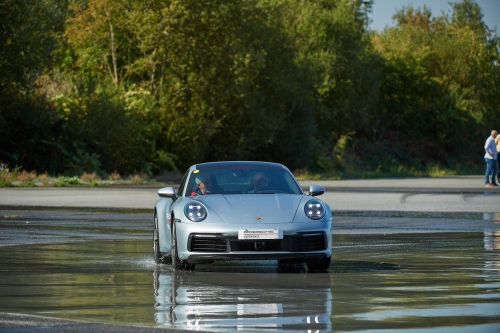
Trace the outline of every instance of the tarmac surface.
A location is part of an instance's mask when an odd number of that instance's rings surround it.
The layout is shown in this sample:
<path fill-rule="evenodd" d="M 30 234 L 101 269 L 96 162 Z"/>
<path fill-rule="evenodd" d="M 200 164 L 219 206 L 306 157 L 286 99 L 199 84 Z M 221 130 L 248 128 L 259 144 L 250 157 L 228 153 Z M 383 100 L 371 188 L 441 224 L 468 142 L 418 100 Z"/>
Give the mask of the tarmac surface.
<path fill-rule="evenodd" d="M 324 186 L 326 191 L 319 199 L 330 205 L 332 211 L 357 210 L 411 211 L 446 212 L 458 211 L 465 212 L 496 212 L 499 201 L 500 187 L 483 187 L 483 176 L 456 176 L 458 177 L 424 178 L 372 179 L 328 181 L 301 181 L 300 183 L 306 192 L 310 184 L 314 184 Z M 0 206 L 56 207 L 146 209 L 152 209 L 158 197 L 157 192 L 158 188 L 161 184 L 156 187 L 151 186 L 129 187 L 72 187 L 0 188 Z"/>
<path fill-rule="evenodd" d="M 306 191 L 310 184 L 325 186 L 326 192 L 319 198 L 330 205 L 334 214 L 357 211 L 371 212 L 371 218 L 377 220 L 377 212 L 419 212 L 432 218 L 432 214 L 461 213 L 465 214 L 474 213 L 487 214 L 498 214 L 500 203 L 500 188 L 485 188 L 483 184 L 483 176 L 459 176 L 455 177 L 429 178 L 377 179 L 329 181 L 301 181 L 301 185 Z M 157 187 L 150 186 L 146 187 L 109 187 L 13 188 L 0 188 L 0 209 L 8 210 L 18 208 L 41 209 L 101 208 L 108 209 L 137 209 L 146 213 L 153 208 L 154 203 L 158 198 Z M 86 322 L 11 313 L 0 313 L 0 332 L 154 332 L 160 328 L 131 326 Z M 359 230 L 363 228 L 364 221 L 357 223 L 355 219 L 349 222 L 349 227 Z M 187 330 L 169 329 L 163 328 L 163 332 L 191 332 Z M 422 226 L 426 230 L 433 229 L 430 221 L 427 226 Z M 387 218 L 380 215 L 380 219 Z M 498 220 L 497 216 L 492 220 Z"/>

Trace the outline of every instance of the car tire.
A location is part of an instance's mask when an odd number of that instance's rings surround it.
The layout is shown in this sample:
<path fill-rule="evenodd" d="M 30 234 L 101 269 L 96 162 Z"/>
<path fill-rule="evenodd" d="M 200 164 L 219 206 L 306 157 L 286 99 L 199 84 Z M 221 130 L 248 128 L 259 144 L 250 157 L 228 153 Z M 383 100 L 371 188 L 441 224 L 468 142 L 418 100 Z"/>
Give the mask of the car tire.
<path fill-rule="evenodd" d="M 163 258 L 160 251 L 159 239 L 158 224 L 158 219 L 157 214 L 155 211 L 154 218 L 153 239 L 153 245 L 154 259 L 155 263 L 159 264 L 163 263 Z"/>
<path fill-rule="evenodd" d="M 171 254 L 172 268 L 175 270 L 179 270 L 184 271 L 188 270 L 190 271 L 194 270 L 195 266 L 195 264 L 190 264 L 186 261 L 185 260 L 181 260 L 178 258 L 177 245 L 177 240 L 175 222 L 174 218 L 172 216 L 172 249 Z"/>
<path fill-rule="evenodd" d="M 330 257 L 319 260 L 306 262 L 306 264 L 308 268 L 309 271 L 314 272 L 324 272 L 329 268 L 331 260 L 331 255 Z"/>

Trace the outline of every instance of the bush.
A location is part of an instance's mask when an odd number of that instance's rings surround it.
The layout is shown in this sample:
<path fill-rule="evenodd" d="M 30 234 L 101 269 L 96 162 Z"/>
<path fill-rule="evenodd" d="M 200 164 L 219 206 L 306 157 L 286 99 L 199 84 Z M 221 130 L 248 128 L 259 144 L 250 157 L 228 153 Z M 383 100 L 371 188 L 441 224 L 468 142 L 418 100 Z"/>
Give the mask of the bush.
<path fill-rule="evenodd" d="M 82 176 L 80 176 L 80 179 L 85 182 L 90 182 L 94 181 L 95 182 L 102 179 L 95 173 L 96 172 L 90 173 L 84 172 Z"/>
<path fill-rule="evenodd" d="M 2 163 L 0 163 L 0 187 L 10 187 L 12 183 L 12 174 L 11 174 L 9 169 L 6 164 Z"/>
<path fill-rule="evenodd" d="M 76 176 L 72 177 L 62 176 L 57 177 L 59 178 L 54 179 L 54 185 L 60 187 L 68 186 L 72 185 L 76 185 L 80 183 L 80 181 L 78 177 Z"/>

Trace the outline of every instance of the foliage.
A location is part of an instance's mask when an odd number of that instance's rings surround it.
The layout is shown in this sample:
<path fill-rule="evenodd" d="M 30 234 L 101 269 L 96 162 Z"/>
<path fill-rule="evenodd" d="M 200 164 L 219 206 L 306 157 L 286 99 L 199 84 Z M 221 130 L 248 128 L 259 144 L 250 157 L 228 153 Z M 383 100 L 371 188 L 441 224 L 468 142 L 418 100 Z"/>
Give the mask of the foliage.
<path fill-rule="evenodd" d="M 395 13 L 396 26 L 380 32 L 368 31 L 368 16 L 373 1 L 353 0 L 322 0 L 300 1 L 280 0 L 192 1 L 170 0 L 131 1 L 119 0 L 6 0 L 0 6 L 0 14 L 5 18 L 0 27 L 0 134 L 0 160 L 30 170 L 65 176 L 94 174 L 99 177 L 137 174 L 141 180 L 166 171 L 180 172 L 190 164 L 210 160 L 265 160 L 281 162 L 303 174 L 330 174 L 333 178 L 371 174 L 432 172 L 427 170 L 475 170 L 482 161 L 479 156 L 483 141 L 494 125 L 500 123 L 500 72 L 500 38 L 483 23 L 481 8 L 472 0 L 463 0 L 450 5 L 451 13 L 434 18 L 428 8 L 404 7 Z"/>
<path fill-rule="evenodd" d="M 0 187 L 10 187 L 12 182 L 12 176 L 9 169 L 6 164 L 0 163 Z"/>
<path fill-rule="evenodd" d="M 78 177 L 76 176 L 72 177 L 62 176 L 57 177 L 59 178 L 54 179 L 54 185 L 58 187 L 62 187 L 66 186 L 75 185 L 79 184 L 80 181 Z"/>
<path fill-rule="evenodd" d="M 0 143 L 0 159 L 13 165 L 18 165 L 28 169 L 35 169 L 52 173 L 64 170 L 70 161 L 75 159 L 71 146 L 81 146 L 79 139 L 58 115 L 44 94 L 38 91 L 39 80 L 44 72 L 50 70 L 53 64 L 51 54 L 56 46 L 55 34 L 64 26 L 57 21 L 61 18 L 56 12 L 49 1 L 35 0 L 17 1 L 5 0 L 0 5 L 0 15 L 2 19 L 0 26 L 0 44 L 2 48 L 0 55 L 0 132 L 2 136 Z"/>
<path fill-rule="evenodd" d="M 33 84 L 35 80 L 51 62 L 50 51 L 55 48 L 55 41 L 51 36 L 55 23 L 53 15 L 50 15 L 50 10 L 45 1 L 39 0 L 3 0 L 0 4 L 0 16 L 3 20 L 0 24 L 0 43 L 2 52 L 0 52 L 0 92 L 12 89 L 27 89 Z"/>
<path fill-rule="evenodd" d="M 54 186 L 58 187 L 69 186 L 85 186 L 94 187 L 98 186 L 135 185 L 141 185 L 155 183 L 163 184 L 168 183 L 179 183 L 183 176 L 180 172 L 175 172 L 171 171 L 166 174 L 159 177 L 152 178 L 144 173 L 129 175 L 125 181 L 116 173 L 113 173 L 103 179 L 95 173 L 89 173 L 85 172 L 80 176 L 59 176 L 52 177 L 47 174 L 38 174 L 34 171 L 29 171 L 23 170 L 19 167 L 10 170 L 7 165 L 0 162 L 0 187 L 29 187 Z"/>
<path fill-rule="evenodd" d="M 374 36 L 373 44 L 384 60 L 384 70 L 378 107 L 371 116 L 371 124 L 364 136 L 373 139 L 366 144 L 370 152 L 368 160 L 379 161 L 385 157 L 392 156 L 407 165 L 414 163 L 418 169 L 434 163 L 449 167 L 459 162 L 472 168 L 480 161 L 482 142 L 495 122 L 500 121 L 498 95 L 491 93 L 499 82 L 498 36 L 483 28 L 477 6 L 473 1 L 464 1 L 453 6 L 452 20 L 446 16 L 433 19 L 428 9 L 416 10 L 412 7 L 404 8 L 395 15 L 399 25 Z M 473 17 L 463 19 L 472 13 Z M 471 24 L 461 24 L 465 20 Z"/>
<path fill-rule="evenodd" d="M 71 148 L 78 143 L 77 138 L 64 120 L 60 118 L 43 96 L 33 93 L 0 95 L 0 131 L 2 138 L 0 145 L 0 159 L 12 165 L 19 165 L 26 169 L 35 169 L 39 171 L 56 172 L 64 168 L 75 157 Z"/>

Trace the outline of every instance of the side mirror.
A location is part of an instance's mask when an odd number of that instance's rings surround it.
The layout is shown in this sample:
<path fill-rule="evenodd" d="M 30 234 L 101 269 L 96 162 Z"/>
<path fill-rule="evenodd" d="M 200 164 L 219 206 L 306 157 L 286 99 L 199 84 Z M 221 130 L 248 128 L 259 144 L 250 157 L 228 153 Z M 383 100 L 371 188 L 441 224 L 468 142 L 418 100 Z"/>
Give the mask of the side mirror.
<path fill-rule="evenodd" d="M 176 198 L 176 194 L 174 188 L 170 186 L 166 187 L 164 187 L 158 190 L 158 195 L 159 197 L 175 199 Z"/>
<path fill-rule="evenodd" d="M 317 196 L 322 195 L 325 191 L 324 187 L 317 185 L 310 185 L 309 190 L 309 195 L 312 196 Z"/>

